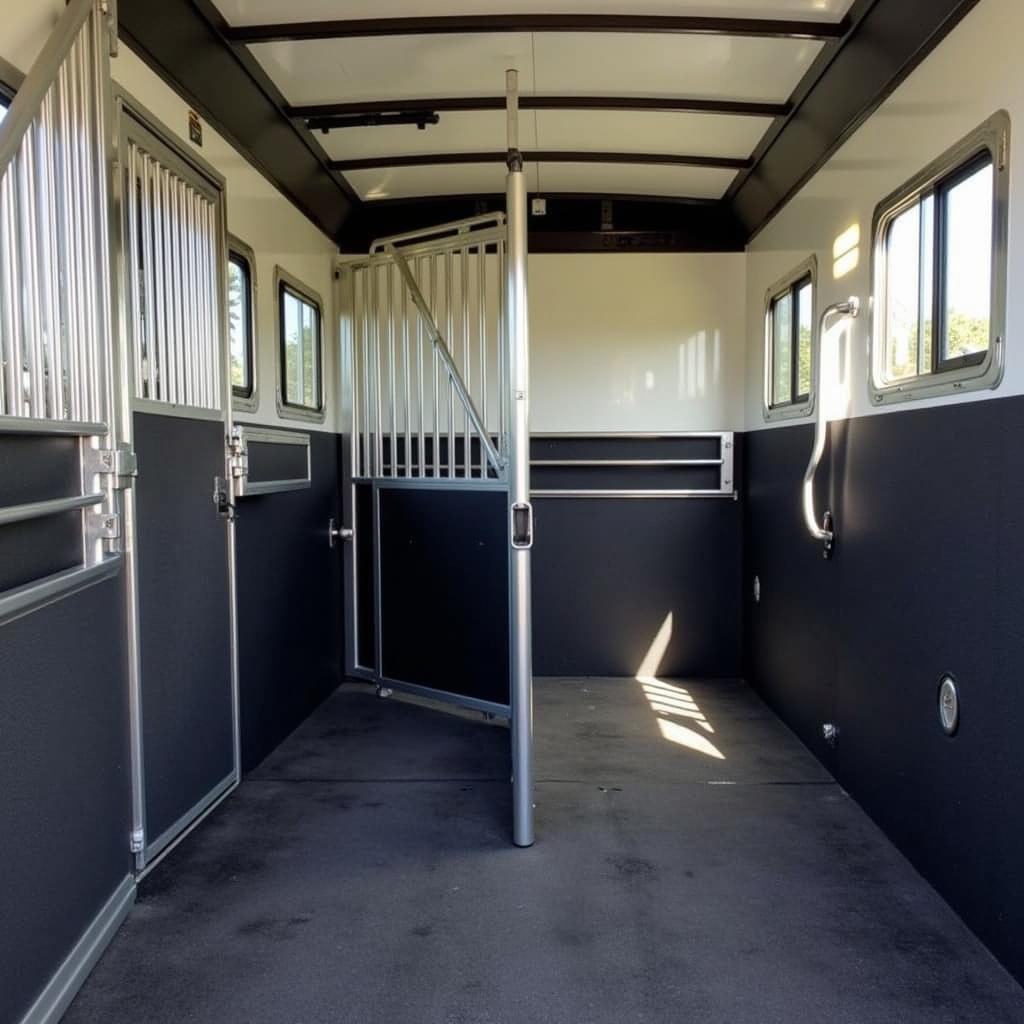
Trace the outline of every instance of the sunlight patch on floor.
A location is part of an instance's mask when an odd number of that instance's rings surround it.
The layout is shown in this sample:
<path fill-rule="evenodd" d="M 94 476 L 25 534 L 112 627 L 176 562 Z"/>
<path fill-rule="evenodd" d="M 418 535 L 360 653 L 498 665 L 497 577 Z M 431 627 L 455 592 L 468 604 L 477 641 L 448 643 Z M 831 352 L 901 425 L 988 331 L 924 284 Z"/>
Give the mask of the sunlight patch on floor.
<path fill-rule="evenodd" d="M 725 756 L 707 737 L 679 720 L 688 720 L 708 734 L 714 734 L 714 729 L 688 690 L 681 686 L 659 679 L 657 675 L 673 634 L 673 614 L 669 612 L 654 638 L 638 670 L 635 678 L 640 685 L 651 709 L 654 713 L 661 736 L 668 741 L 715 759 L 724 760 Z"/>

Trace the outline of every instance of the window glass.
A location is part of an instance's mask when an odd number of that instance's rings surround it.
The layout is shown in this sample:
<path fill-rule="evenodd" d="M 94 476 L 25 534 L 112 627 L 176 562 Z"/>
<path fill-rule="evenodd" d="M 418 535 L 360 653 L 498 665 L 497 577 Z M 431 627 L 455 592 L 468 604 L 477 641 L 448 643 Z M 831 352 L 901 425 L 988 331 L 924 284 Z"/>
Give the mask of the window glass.
<path fill-rule="evenodd" d="M 772 307 L 773 403 L 784 404 L 792 401 L 792 365 L 793 306 L 792 293 L 788 292 L 775 300 Z"/>
<path fill-rule="evenodd" d="M 280 292 L 283 357 L 283 396 L 285 404 L 318 412 L 322 406 L 320 391 L 320 313 L 318 307 L 282 283 Z"/>
<path fill-rule="evenodd" d="M 798 322 L 798 350 L 797 397 L 803 399 L 809 397 L 811 389 L 813 323 L 813 282 L 808 279 L 798 287 L 797 296 Z"/>
<path fill-rule="evenodd" d="M 950 188 L 945 196 L 945 249 L 943 265 L 943 318 L 942 361 L 951 360 L 986 351 L 989 345 L 991 312 L 993 166 L 987 163 Z"/>
<path fill-rule="evenodd" d="M 995 386 L 1001 376 L 1002 346 L 990 355 L 994 336 L 1003 337 L 1005 310 L 992 308 L 994 294 L 1002 302 L 1006 270 L 1004 249 L 996 249 L 996 224 L 1006 224 L 1009 174 L 1005 160 L 996 167 L 993 152 L 1006 153 L 1008 122 L 1000 113 L 883 204 L 876 213 L 880 236 L 875 284 L 880 293 L 872 336 L 872 394 L 877 402 L 892 396 L 907 396 L 917 388 L 960 390 L 966 387 Z"/>
<path fill-rule="evenodd" d="M 251 397 L 253 393 L 253 343 L 251 270 L 248 261 L 239 254 L 232 252 L 229 257 L 228 274 L 228 306 L 232 388 L 235 395 L 243 397 Z"/>

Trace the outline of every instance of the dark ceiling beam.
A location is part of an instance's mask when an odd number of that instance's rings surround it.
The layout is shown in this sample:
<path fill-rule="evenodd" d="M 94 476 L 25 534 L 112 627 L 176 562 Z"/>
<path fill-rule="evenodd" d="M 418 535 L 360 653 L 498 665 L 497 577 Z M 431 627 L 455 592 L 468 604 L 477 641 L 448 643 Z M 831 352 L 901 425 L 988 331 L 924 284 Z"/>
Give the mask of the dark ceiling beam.
<path fill-rule="evenodd" d="M 742 251 L 746 234 L 726 204 L 716 200 L 666 199 L 638 196 L 612 196 L 588 194 L 546 193 L 547 215 L 529 217 L 529 252 L 705 252 Z M 485 196 L 446 196 L 372 201 L 364 204 L 370 232 L 374 239 L 456 220 L 482 213 L 505 209 L 504 194 Z M 612 227 L 603 227 L 610 212 Z M 610 199 L 613 205 L 609 212 L 604 205 Z"/>
<path fill-rule="evenodd" d="M 119 35 L 160 76 L 232 144 L 302 212 L 332 239 L 349 232 L 358 238 L 360 202 L 344 181 L 329 171 L 325 155 L 307 130 L 289 120 L 283 111 L 283 103 L 268 80 L 259 78 L 248 54 L 227 44 L 223 36 L 224 22 L 210 0 L 164 0 L 156 5 L 146 0 L 118 0 Z"/>
<path fill-rule="evenodd" d="M 525 110 L 603 110 L 683 112 L 772 118 L 786 116 L 791 110 L 790 103 L 776 103 L 695 98 L 604 96 L 519 96 L 519 107 Z M 286 113 L 295 120 L 320 119 L 355 115 L 410 111 L 453 112 L 504 110 L 507 102 L 504 96 L 362 101 L 289 106 Z"/>
<path fill-rule="evenodd" d="M 234 43 L 259 43 L 369 37 L 474 33 L 543 32 L 678 34 L 822 40 L 841 38 L 846 32 L 845 20 L 837 22 L 807 20 L 613 14 L 514 14 L 508 14 L 346 19 L 232 26 L 226 36 Z"/>
<path fill-rule="evenodd" d="M 827 46 L 799 85 L 793 97 L 793 112 L 770 129 L 754 154 L 752 169 L 739 175 L 726 197 L 750 236 L 756 235 L 976 5 L 979 0 L 856 0 L 847 17 L 851 26 L 847 39 Z"/>
<path fill-rule="evenodd" d="M 748 168 L 751 164 L 750 157 L 720 157 L 655 153 L 638 153 L 583 151 L 558 151 L 534 150 L 521 153 L 526 162 L 627 164 L 698 167 L 733 170 Z M 412 154 L 330 161 L 331 169 L 341 172 L 355 171 L 384 167 L 406 167 L 488 163 L 504 165 L 507 155 L 505 151 Z"/>

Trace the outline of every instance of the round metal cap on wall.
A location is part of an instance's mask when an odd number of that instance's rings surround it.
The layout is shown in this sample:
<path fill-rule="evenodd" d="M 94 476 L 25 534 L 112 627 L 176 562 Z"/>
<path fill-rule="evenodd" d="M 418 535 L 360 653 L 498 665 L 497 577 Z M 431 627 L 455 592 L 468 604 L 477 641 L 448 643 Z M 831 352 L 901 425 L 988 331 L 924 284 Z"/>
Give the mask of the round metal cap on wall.
<path fill-rule="evenodd" d="M 958 687 L 955 679 L 952 675 L 946 674 L 941 678 L 938 694 L 938 707 L 940 723 L 945 733 L 950 736 L 956 733 L 959 723 L 960 712 Z"/>

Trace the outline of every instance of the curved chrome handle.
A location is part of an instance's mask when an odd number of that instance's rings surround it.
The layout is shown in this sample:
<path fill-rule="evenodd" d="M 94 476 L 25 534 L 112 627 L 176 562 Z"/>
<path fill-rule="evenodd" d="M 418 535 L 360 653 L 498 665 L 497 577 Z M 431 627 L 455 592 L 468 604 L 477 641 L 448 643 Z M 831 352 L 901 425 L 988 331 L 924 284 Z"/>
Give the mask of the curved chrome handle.
<path fill-rule="evenodd" d="M 817 403 L 814 442 L 803 482 L 803 511 L 807 528 L 812 537 L 823 544 L 825 559 L 830 557 L 834 546 L 835 534 L 831 510 L 826 510 L 820 524 L 815 510 L 814 491 L 815 476 L 824 450 L 827 430 L 822 389 L 823 369 L 823 353 L 826 325 L 832 317 L 856 318 L 861 310 L 859 298 L 852 297 L 846 301 L 834 304 L 824 310 L 819 320 L 818 343 L 815 378 L 815 399 Z"/>

